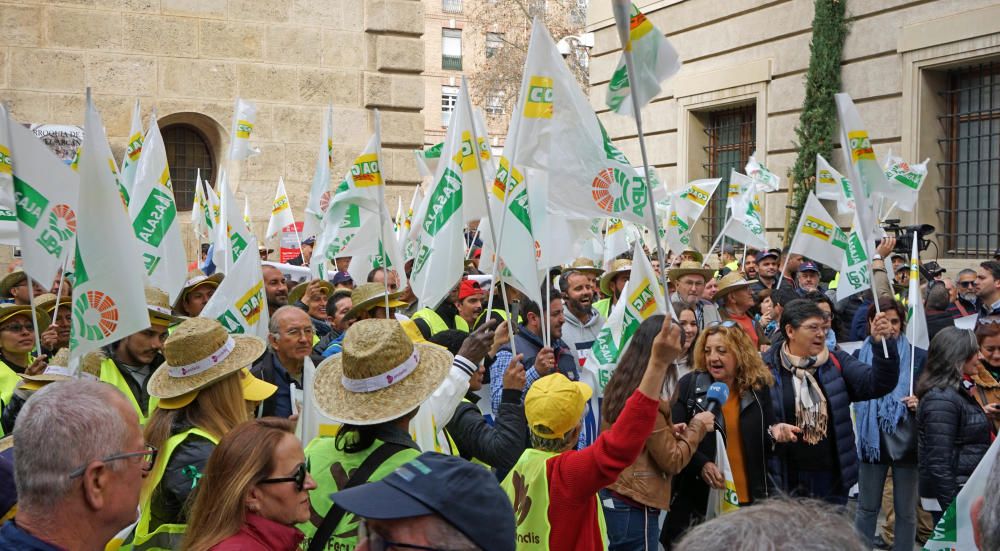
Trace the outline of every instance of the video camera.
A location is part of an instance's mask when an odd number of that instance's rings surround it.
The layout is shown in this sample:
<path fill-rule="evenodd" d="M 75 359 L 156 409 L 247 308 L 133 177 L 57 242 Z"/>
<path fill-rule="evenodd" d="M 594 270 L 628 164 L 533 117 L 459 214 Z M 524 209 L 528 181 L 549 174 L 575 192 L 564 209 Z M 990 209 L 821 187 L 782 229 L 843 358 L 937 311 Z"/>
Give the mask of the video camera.
<path fill-rule="evenodd" d="M 914 231 L 918 236 L 918 251 L 925 251 L 929 246 L 931 242 L 925 237 L 934 233 L 935 227 L 929 224 L 922 224 L 906 226 L 899 226 L 900 219 L 887 219 L 881 225 L 882 229 L 888 234 L 896 238 L 896 243 L 893 249 L 894 253 L 902 254 L 908 257 L 912 251 L 912 242 Z M 876 246 L 882 241 L 876 240 Z"/>

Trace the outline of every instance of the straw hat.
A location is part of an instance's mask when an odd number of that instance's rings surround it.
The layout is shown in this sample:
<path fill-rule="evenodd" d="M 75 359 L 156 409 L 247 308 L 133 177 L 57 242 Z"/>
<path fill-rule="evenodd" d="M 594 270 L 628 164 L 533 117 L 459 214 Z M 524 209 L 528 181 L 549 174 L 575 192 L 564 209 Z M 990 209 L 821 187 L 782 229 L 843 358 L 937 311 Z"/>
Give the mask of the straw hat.
<path fill-rule="evenodd" d="M 686 275 L 693 274 L 700 275 L 704 277 L 706 281 L 710 278 L 714 277 L 714 270 L 705 268 L 703 268 L 701 263 L 696 261 L 684 261 L 678 267 L 668 271 L 668 277 L 671 282 L 675 282 L 680 278 Z"/>
<path fill-rule="evenodd" d="M 57 296 L 51 293 L 45 293 L 35 297 L 33 304 L 38 311 L 43 311 L 51 316 L 56 306 Z M 72 304 L 72 296 L 63 295 L 58 298 L 60 306 Z"/>
<path fill-rule="evenodd" d="M 354 317 L 361 312 L 364 312 L 374 307 L 384 307 L 386 294 L 384 284 L 376 282 L 362 284 L 351 291 L 352 307 L 347 314 L 347 317 Z M 394 308 L 404 307 L 408 305 L 406 302 L 399 300 L 401 292 L 389 293 L 389 307 Z"/>
<path fill-rule="evenodd" d="M 24 281 L 27 277 L 26 273 L 21 269 L 16 269 L 0 279 L 0 297 L 7 298 L 11 297 L 11 289 Z"/>
<path fill-rule="evenodd" d="M 357 425 L 373 425 L 396 419 L 414 410 L 431 395 L 444 380 L 451 368 L 453 356 L 441 347 L 412 342 L 399 322 L 394 320 L 372 319 L 357 322 L 349 328 L 343 341 L 343 352 L 324 360 L 317 369 L 314 386 L 316 404 L 323 413 L 335 421 Z"/>
<path fill-rule="evenodd" d="M 620 273 L 630 272 L 632 268 L 632 261 L 629 259 L 617 259 L 612 262 L 611 268 L 602 275 L 599 281 L 599 287 L 602 293 L 606 296 L 611 297 L 612 293 L 610 287 L 611 280 Z"/>
<path fill-rule="evenodd" d="M 288 294 L 288 304 L 294 304 L 300 301 L 304 295 L 306 289 L 309 284 L 316 280 L 307 280 L 295 286 Z M 321 283 L 321 287 L 326 291 L 327 297 L 332 296 L 335 287 L 329 281 L 323 280 L 319 280 Z"/>
<path fill-rule="evenodd" d="M 51 382 L 70 380 L 74 378 L 69 368 L 69 347 L 64 347 L 57 352 L 55 356 L 50 359 L 45 369 L 42 373 L 34 375 L 19 374 L 23 381 L 19 388 L 31 391 L 36 390 Z"/>
<path fill-rule="evenodd" d="M 735 271 L 731 271 L 720 279 L 718 283 L 718 288 L 714 296 L 715 300 L 720 299 L 730 293 L 739 289 L 746 288 L 758 280 L 746 280 L 744 276 L 740 273 Z"/>
<path fill-rule="evenodd" d="M 217 288 L 224 278 L 224 274 L 220 272 L 215 272 L 210 276 L 206 276 L 201 270 L 192 270 L 188 275 L 183 287 L 174 305 L 175 310 L 178 310 L 184 299 L 187 294 L 196 288 L 203 285 L 211 285 Z"/>
<path fill-rule="evenodd" d="M 696 250 L 689 248 L 684 250 L 677 256 L 685 255 L 685 254 L 689 255 L 693 258 L 695 262 L 702 263 L 704 262 L 704 258 L 703 254 Z"/>
<path fill-rule="evenodd" d="M 169 301 L 169 295 L 165 292 L 155 287 L 146 286 L 144 290 L 147 307 L 151 323 L 155 325 L 168 326 L 178 322 L 183 318 L 172 315 L 172 307 Z"/>
<path fill-rule="evenodd" d="M 572 264 L 562 270 L 562 274 L 570 270 L 580 272 L 592 274 L 599 277 L 604 271 L 592 260 L 588 258 L 581 257 L 574 260 Z"/>
<path fill-rule="evenodd" d="M 230 335 L 220 323 L 213 319 L 197 317 L 188 319 L 179 324 L 165 342 L 163 350 L 165 361 L 152 374 L 148 383 L 148 393 L 160 399 L 163 408 L 163 400 L 177 398 L 209 386 L 215 382 L 248 366 L 265 351 L 266 345 L 262 339 L 254 336 L 236 334 Z M 186 401 L 194 400 L 191 394 Z M 183 407 L 168 403 L 167 406 Z"/>
<path fill-rule="evenodd" d="M 31 306 L 27 305 L 4 304 L 0 304 L 0 323 L 5 321 L 16 315 L 25 315 L 28 319 L 32 319 Z M 47 329 L 51 322 L 50 316 L 47 313 L 36 308 L 37 324 L 36 330 L 40 333 Z"/>

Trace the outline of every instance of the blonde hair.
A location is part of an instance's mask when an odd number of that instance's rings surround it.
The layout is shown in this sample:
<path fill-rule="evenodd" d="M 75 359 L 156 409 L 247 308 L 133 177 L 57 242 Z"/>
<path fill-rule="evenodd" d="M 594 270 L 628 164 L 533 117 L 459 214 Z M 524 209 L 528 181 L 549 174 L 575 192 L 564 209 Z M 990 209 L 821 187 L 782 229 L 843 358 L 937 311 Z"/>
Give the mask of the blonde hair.
<path fill-rule="evenodd" d="M 727 327 L 720 325 L 714 325 L 704 329 L 699 336 L 693 348 L 694 371 L 707 372 L 705 357 L 705 344 L 709 336 L 716 335 L 721 336 L 729 352 L 735 356 L 736 362 L 736 371 L 734 383 L 735 388 L 730 391 L 759 390 L 774 384 L 774 378 L 764 363 L 760 354 L 755 347 L 743 328 L 739 326 Z"/>
<path fill-rule="evenodd" d="M 238 532 L 245 521 L 246 499 L 253 487 L 270 476 L 274 469 L 274 452 L 284 438 L 294 435 L 294 423 L 286 419 L 269 417 L 246 422 L 236 427 L 223 438 L 210 457 L 200 484 L 195 490 L 192 509 L 181 549 L 188 551 L 205 551 Z"/>

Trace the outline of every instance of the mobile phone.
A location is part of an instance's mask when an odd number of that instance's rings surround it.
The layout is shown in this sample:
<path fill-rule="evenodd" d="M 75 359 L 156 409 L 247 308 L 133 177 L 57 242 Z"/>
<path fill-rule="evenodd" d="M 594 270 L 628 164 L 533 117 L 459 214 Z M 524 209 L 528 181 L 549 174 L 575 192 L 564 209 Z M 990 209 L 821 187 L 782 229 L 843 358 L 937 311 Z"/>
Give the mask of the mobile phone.
<path fill-rule="evenodd" d="M 519 334 L 520 329 L 520 325 L 518 321 L 520 317 L 520 312 L 521 306 L 520 301 L 514 301 L 511 306 L 508 320 L 510 325 L 511 325 L 513 334 Z"/>

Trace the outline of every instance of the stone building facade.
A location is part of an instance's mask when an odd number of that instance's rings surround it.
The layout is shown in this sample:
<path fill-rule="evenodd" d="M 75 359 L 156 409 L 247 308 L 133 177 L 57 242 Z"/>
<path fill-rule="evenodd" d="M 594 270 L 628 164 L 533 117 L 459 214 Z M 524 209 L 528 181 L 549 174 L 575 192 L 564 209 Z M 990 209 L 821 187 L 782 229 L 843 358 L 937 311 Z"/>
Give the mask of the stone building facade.
<path fill-rule="evenodd" d="M 374 131 L 374 108 L 381 110 L 384 172 L 390 206 L 399 194 L 408 197 L 419 178 L 410 149 L 423 146 L 424 87 L 420 75 L 423 68 L 424 7 L 419 0 L 7 0 L 0 3 L 0 96 L 18 122 L 82 125 L 85 87 L 91 87 L 117 158 L 123 155 L 135 99 L 140 98 L 145 125 L 154 106 L 167 142 L 173 140 L 177 170 L 173 175 L 180 207 L 184 185 L 190 190 L 195 164 L 214 175 L 227 152 L 234 101 L 237 96 L 257 104 L 258 114 L 252 142 L 262 153 L 234 168 L 237 198 L 249 197 L 253 225 L 259 237 L 266 227 L 275 186 L 283 176 L 297 220 L 301 220 L 317 156 L 323 111 L 329 102 L 333 105 L 335 177 L 340 177 Z M 183 232 L 192 252 L 196 248 L 189 231 Z"/>
<path fill-rule="evenodd" d="M 842 89 L 852 95 L 868 127 L 876 154 L 883 160 L 890 150 L 913 163 L 930 157 L 929 174 L 920 195 L 916 217 L 937 227 L 935 238 L 939 256 L 967 266 L 969 258 L 990 256 L 1000 244 L 1000 47 L 1000 8 L 994 0 L 845 0 L 849 29 L 842 57 Z M 797 153 L 795 133 L 805 94 L 805 74 L 809 62 L 814 0 L 655 0 L 636 3 L 671 42 L 682 58 L 683 68 L 643 112 L 650 159 L 671 190 L 697 178 L 728 176 L 730 167 L 741 170 L 749 154 L 756 149 L 758 159 L 783 178 L 782 189 L 767 196 L 764 208 L 770 243 L 779 244 L 785 223 L 789 172 Z M 634 121 L 609 112 L 604 105 L 604 91 L 618 60 L 620 47 L 609 2 L 591 2 L 587 29 L 596 32 L 591 69 L 591 101 L 613 139 L 635 165 L 641 162 Z M 713 238 L 711 222 L 702 224 L 697 244 L 704 251 Z M 904 225 L 913 223 L 913 214 L 894 212 Z M 831 160 L 837 169 L 844 169 L 839 147 Z M 718 207 L 710 215 L 721 216 Z"/>

